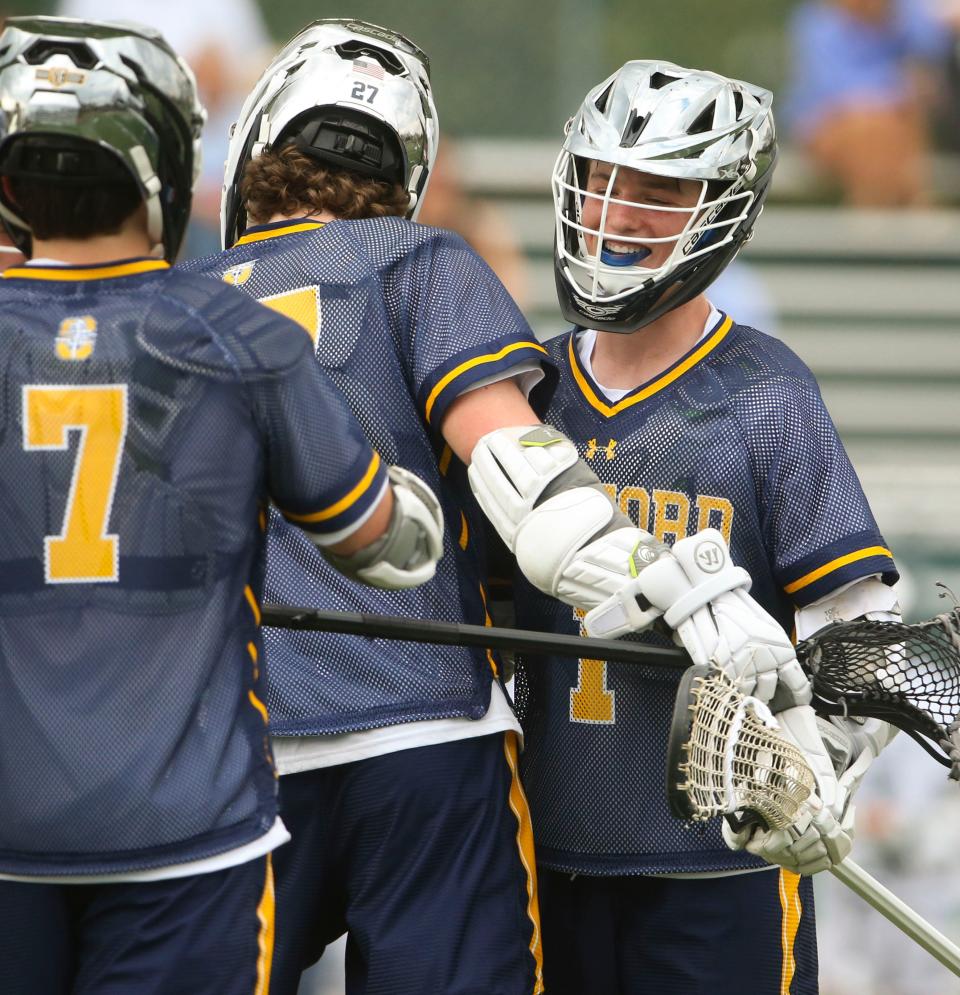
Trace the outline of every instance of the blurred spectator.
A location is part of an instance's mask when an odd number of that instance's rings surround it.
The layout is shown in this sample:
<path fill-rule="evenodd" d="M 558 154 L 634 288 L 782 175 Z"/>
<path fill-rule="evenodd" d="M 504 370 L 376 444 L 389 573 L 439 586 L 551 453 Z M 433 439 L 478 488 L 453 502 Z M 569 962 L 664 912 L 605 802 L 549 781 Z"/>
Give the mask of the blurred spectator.
<path fill-rule="evenodd" d="M 792 76 L 787 103 L 787 118 L 792 123 L 794 137 L 803 145 L 817 167 L 838 185 L 844 200 L 854 206 L 907 206 L 925 203 L 928 189 L 928 121 L 937 90 L 937 75 L 949 53 L 950 31 L 923 0 L 805 0 L 795 11 L 789 27 L 792 56 Z"/>
<path fill-rule="evenodd" d="M 432 171 L 423 205 L 417 219 L 420 223 L 450 229 L 460 234 L 494 271 L 522 310 L 528 302 L 528 291 L 526 265 L 508 220 L 494 204 L 471 195 L 465 188 L 454 142 L 445 136 L 440 143 L 438 157 Z"/>
<path fill-rule="evenodd" d="M 196 75 L 200 97 L 208 115 L 203 135 L 203 167 L 194 195 L 193 211 L 183 251 L 187 257 L 219 250 L 219 207 L 230 124 L 236 120 L 242 101 L 273 53 L 273 46 L 256 0 L 176 0 L 132 5 L 129 0 L 61 0 L 58 13 L 64 16 L 104 20 L 135 20 L 158 29 L 178 54 L 184 57 Z"/>
<path fill-rule="evenodd" d="M 950 27 L 952 34 L 951 44 L 946 61 L 946 93 L 941 109 L 938 134 L 939 146 L 955 153 L 960 152 L 960 0 L 939 0 L 939 8 L 941 15 Z"/>

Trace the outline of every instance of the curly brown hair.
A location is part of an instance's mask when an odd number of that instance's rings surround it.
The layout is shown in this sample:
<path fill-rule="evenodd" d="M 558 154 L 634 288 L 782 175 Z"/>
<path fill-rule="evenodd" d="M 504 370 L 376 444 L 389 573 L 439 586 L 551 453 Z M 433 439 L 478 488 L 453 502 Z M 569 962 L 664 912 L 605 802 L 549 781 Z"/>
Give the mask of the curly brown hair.
<path fill-rule="evenodd" d="M 277 214 L 289 217 L 302 213 L 328 212 L 341 220 L 405 215 L 409 206 L 409 195 L 403 186 L 361 176 L 355 173 L 326 167 L 303 153 L 291 143 L 276 149 L 266 151 L 248 163 L 245 169 L 240 190 L 248 218 L 253 224 L 264 224 Z"/>

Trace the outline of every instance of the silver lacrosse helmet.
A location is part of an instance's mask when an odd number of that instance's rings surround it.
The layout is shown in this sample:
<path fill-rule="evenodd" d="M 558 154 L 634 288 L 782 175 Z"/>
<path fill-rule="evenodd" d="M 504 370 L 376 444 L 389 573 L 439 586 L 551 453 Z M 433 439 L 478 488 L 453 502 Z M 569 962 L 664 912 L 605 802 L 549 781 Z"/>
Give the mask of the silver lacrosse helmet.
<path fill-rule="evenodd" d="M 204 119 L 193 73 L 154 29 L 128 22 L 105 23 L 53 17 L 18 17 L 8 19 L 0 39 L 0 175 L 75 185 L 80 190 L 84 185 L 129 175 L 139 187 L 147 207 L 148 230 L 156 251 L 172 262 L 180 246 L 188 220 L 193 189 L 201 166 L 200 136 Z M 29 250 L 30 231 L 7 195 L 0 193 L 0 213 L 19 248 Z"/>
<path fill-rule="evenodd" d="M 616 332 L 632 333 L 703 292 L 749 239 L 765 198 L 777 155 L 771 92 L 751 84 L 658 61 L 632 61 L 590 91 L 576 115 L 568 122 L 565 139 L 551 178 L 556 222 L 554 265 L 558 297 L 565 318 L 578 325 Z M 625 169 L 674 181 L 699 181 L 699 194 L 684 208 L 622 198 L 620 189 L 632 174 L 617 175 Z M 647 215 L 648 219 L 682 215 L 667 237 L 652 237 L 641 222 L 632 234 L 617 231 L 613 218 L 632 208 L 661 215 Z M 602 175 L 602 183 L 587 183 L 592 168 Z M 585 206 L 591 225 L 584 224 Z"/>
<path fill-rule="evenodd" d="M 223 248 L 232 247 L 247 223 L 239 189 L 246 164 L 266 150 L 293 141 L 303 153 L 326 165 L 403 185 L 411 197 L 407 217 L 416 217 L 437 152 L 439 136 L 437 118 L 429 78 L 429 59 L 417 46 L 399 33 L 365 22 L 348 19 L 324 19 L 308 25 L 280 50 L 248 97 L 232 130 L 226 166 L 221 210 Z"/>

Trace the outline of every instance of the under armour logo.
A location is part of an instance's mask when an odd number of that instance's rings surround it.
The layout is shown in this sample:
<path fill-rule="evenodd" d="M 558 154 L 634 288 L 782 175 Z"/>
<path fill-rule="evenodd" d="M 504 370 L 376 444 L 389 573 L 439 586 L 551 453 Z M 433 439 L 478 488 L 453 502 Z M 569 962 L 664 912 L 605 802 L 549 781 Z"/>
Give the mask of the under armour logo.
<path fill-rule="evenodd" d="M 610 439 L 605 447 L 598 447 L 596 438 L 588 440 L 584 457 L 589 460 L 593 459 L 597 456 L 598 452 L 605 454 L 607 460 L 611 461 L 615 458 L 616 440 Z"/>

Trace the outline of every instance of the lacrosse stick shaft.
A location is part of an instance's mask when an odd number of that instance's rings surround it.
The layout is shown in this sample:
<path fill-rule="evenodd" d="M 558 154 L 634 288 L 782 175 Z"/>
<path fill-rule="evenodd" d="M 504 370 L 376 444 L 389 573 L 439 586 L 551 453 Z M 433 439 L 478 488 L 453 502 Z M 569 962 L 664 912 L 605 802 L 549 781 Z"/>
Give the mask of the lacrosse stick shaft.
<path fill-rule="evenodd" d="M 684 671 L 691 663 L 685 652 L 675 648 L 518 629 L 414 619 L 365 613 L 325 611 L 267 604 L 263 606 L 261 623 L 265 626 L 332 632 L 357 636 L 446 645 L 469 646 L 535 654 L 556 654 L 570 657 L 632 663 Z"/>
<path fill-rule="evenodd" d="M 936 929 L 895 895 L 852 860 L 847 859 L 830 868 L 832 874 L 869 904 L 911 939 L 928 952 L 956 976 L 960 976 L 960 948 Z"/>

